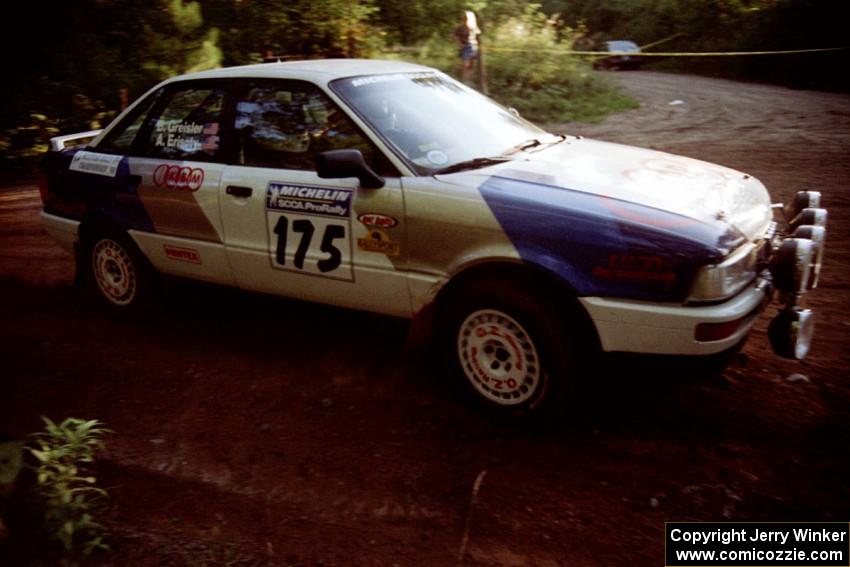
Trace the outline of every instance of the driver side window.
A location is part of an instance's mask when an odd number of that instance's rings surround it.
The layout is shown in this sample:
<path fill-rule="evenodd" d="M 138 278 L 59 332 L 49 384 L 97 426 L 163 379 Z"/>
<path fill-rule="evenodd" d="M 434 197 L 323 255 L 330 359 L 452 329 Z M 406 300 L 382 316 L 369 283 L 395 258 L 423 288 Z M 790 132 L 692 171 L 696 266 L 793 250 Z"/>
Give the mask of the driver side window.
<path fill-rule="evenodd" d="M 372 168 L 387 171 L 386 160 L 347 117 L 316 87 L 308 83 L 288 82 L 259 82 L 250 84 L 237 100 L 234 131 L 237 151 L 237 161 L 240 165 L 315 171 L 315 158 L 322 152 L 335 149 L 359 149 Z"/>

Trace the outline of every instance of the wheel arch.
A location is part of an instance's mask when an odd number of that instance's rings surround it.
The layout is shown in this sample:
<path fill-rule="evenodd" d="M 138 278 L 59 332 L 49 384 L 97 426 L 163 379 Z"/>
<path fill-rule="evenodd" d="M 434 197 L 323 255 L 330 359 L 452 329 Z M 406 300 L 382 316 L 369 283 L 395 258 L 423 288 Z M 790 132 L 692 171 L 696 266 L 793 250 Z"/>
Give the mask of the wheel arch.
<path fill-rule="evenodd" d="M 598 360 L 597 354 L 601 352 L 596 328 L 570 284 L 540 266 L 522 262 L 495 261 L 475 264 L 456 274 L 441 288 L 434 301 L 435 313 L 431 342 L 436 360 L 443 360 L 445 375 L 461 378 L 466 392 L 481 403 L 481 407 L 496 417 L 536 421 L 557 417 L 566 402 L 572 398 L 576 386 Z M 499 395 L 513 397 L 511 402 L 499 401 Z M 506 382 L 509 388 L 506 392 L 498 392 Z M 531 356 L 521 355 L 531 348 Z M 514 384 L 504 381 L 506 377 L 514 380 Z M 525 374 L 511 374 L 525 369 Z M 504 349 L 500 356 L 498 343 Z M 546 369 L 539 373 L 533 367 Z M 493 382 L 495 389 L 485 386 Z M 518 328 L 519 335 L 510 333 Z"/>
<path fill-rule="evenodd" d="M 80 226 L 80 240 L 87 238 L 91 238 L 99 232 L 104 231 L 115 232 L 119 231 L 126 234 L 127 232 L 126 228 L 103 211 L 97 210 L 90 210 L 83 216 Z"/>
<path fill-rule="evenodd" d="M 77 284 L 81 282 L 82 273 L 86 268 L 86 261 L 85 252 L 97 235 L 102 234 L 119 234 L 127 238 L 135 247 L 136 251 L 149 268 L 153 269 L 153 265 L 136 240 L 127 228 L 102 211 L 91 210 L 82 218 L 78 231 L 78 237 L 75 247 L 76 276 Z"/>
<path fill-rule="evenodd" d="M 578 295 L 574 287 L 567 281 L 545 267 L 532 263 L 499 259 L 500 260 L 480 261 L 465 267 L 454 274 L 440 287 L 431 303 L 432 322 L 430 326 L 432 332 L 438 328 L 443 316 L 443 307 L 450 303 L 450 299 L 465 287 L 476 281 L 497 278 L 504 281 L 508 281 L 518 286 L 530 286 L 539 290 L 544 298 L 554 303 L 554 308 L 562 310 L 566 314 L 576 317 L 587 331 L 585 335 L 596 349 L 601 345 L 595 324 L 583 305 L 578 300 Z"/>

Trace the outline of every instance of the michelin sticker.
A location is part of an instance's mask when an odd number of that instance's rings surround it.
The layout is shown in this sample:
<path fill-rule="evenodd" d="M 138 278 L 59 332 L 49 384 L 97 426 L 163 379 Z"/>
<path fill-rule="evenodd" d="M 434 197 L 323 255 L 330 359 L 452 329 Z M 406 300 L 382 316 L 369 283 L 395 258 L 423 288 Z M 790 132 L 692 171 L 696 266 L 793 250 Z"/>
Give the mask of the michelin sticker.
<path fill-rule="evenodd" d="M 418 72 L 416 73 L 391 74 L 368 76 L 355 79 L 351 81 L 352 86 L 356 88 L 366 85 L 402 80 L 412 80 L 434 78 L 435 74 L 431 72 Z"/>
<path fill-rule="evenodd" d="M 354 281 L 352 265 L 351 210 L 352 190 L 271 182 L 267 185 L 266 210 L 269 253 L 272 267 L 281 270 L 348 281 Z"/>
<path fill-rule="evenodd" d="M 314 215 L 333 217 L 349 217 L 352 190 L 348 189 L 341 189 L 296 185 L 272 182 L 267 187 L 267 209 L 282 211 L 288 211 Z"/>
<path fill-rule="evenodd" d="M 100 154 L 84 151 L 79 151 L 73 157 L 69 169 L 75 171 L 89 173 L 111 177 L 115 177 L 119 165 L 124 156 Z"/>

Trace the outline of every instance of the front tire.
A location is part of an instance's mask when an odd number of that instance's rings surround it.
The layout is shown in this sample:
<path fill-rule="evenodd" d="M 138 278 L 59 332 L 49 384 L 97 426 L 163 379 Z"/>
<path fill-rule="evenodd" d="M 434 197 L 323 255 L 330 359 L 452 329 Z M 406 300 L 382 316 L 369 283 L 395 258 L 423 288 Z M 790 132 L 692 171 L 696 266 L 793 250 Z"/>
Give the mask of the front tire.
<path fill-rule="evenodd" d="M 553 299 L 549 294 L 535 294 L 530 285 L 497 281 L 479 281 L 466 286 L 450 298 L 445 309 L 441 329 L 444 356 L 452 374 L 458 377 L 475 400 L 498 418 L 513 420 L 539 417 L 552 418 L 563 410 L 571 387 L 578 377 L 578 353 L 576 335 L 580 317 L 573 317 L 573 308 Z"/>
<path fill-rule="evenodd" d="M 456 354 L 462 373 L 477 394 L 496 406 L 515 407 L 531 404 L 544 393 L 548 386 L 548 377 L 541 369 L 537 341 L 524 326 L 505 311 L 491 308 L 474 310 L 464 319 L 456 331 Z"/>

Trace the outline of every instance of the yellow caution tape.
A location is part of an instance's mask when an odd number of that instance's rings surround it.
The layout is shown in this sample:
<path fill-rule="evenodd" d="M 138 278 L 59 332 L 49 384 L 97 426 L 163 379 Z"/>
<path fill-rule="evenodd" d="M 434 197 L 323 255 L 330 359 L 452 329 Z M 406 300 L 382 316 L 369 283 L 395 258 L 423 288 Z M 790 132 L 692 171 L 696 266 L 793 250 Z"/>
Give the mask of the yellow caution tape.
<path fill-rule="evenodd" d="M 639 46 L 641 50 L 647 49 L 656 45 L 670 41 L 679 37 L 685 36 L 686 34 L 682 32 L 677 33 L 673 34 L 659 40 L 643 45 Z"/>

